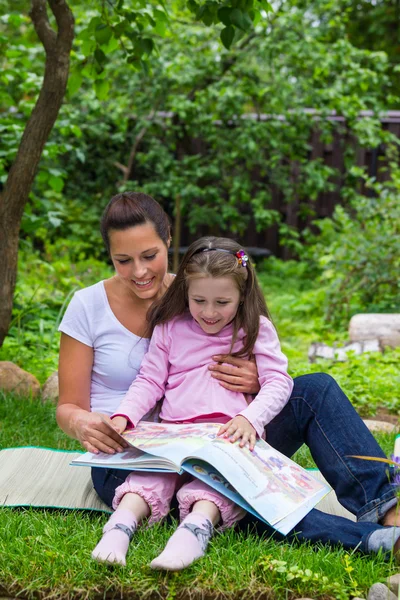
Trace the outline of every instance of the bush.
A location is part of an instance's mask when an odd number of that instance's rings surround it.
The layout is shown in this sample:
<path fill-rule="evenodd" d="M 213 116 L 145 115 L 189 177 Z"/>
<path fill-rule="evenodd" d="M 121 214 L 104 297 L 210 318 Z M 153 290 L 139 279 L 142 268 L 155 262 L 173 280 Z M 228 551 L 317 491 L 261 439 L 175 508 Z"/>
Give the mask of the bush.
<path fill-rule="evenodd" d="M 323 285 L 327 285 L 326 320 L 336 326 L 347 322 L 351 315 L 357 312 L 398 312 L 400 308 L 400 169 L 396 155 L 392 147 L 389 166 L 391 178 L 383 182 L 378 182 L 366 177 L 364 171 L 354 166 L 351 174 L 361 176 L 365 183 L 368 194 L 364 195 L 356 192 L 351 193 L 349 208 L 337 207 L 332 218 L 317 221 L 321 234 L 313 249 L 313 255 L 322 270 L 320 280 Z"/>

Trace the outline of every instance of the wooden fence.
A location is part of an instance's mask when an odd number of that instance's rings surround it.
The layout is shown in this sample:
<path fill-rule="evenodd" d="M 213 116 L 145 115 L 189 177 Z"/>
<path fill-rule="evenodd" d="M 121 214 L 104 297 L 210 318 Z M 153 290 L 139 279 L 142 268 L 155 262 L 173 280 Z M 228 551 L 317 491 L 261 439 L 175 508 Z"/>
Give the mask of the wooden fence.
<path fill-rule="evenodd" d="M 312 219 L 331 216 L 335 206 L 341 202 L 341 179 L 345 170 L 344 163 L 343 136 L 339 131 L 333 134 L 332 142 L 328 144 L 321 142 L 317 126 L 312 133 L 310 159 L 321 158 L 325 164 L 337 170 L 338 175 L 334 191 L 323 191 L 314 202 L 310 200 L 310 207 L 313 211 L 313 216 L 302 217 L 299 204 L 296 200 L 287 205 L 284 201 L 280 189 L 272 189 L 272 200 L 268 207 L 281 213 L 284 222 L 300 231 L 309 226 Z M 272 226 L 261 232 L 257 232 L 254 220 L 247 229 L 246 234 L 239 240 L 247 247 L 254 247 L 269 250 L 272 254 L 284 258 L 290 258 L 290 251 L 286 248 L 280 246 L 279 241 L 278 226 Z M 356 150 L 356 166 L 366 166 L 369 175 L 381 179 L 382 175 L 379 171 L 379 157 L 385 153 L 383 148 L 372 148 L 368 149 L 359 147 Z M 381 117 L 382 128 L 389 131 L 400 138 L 400 111 L 390 111 Z M 206 227 L 192 235 L 183 224 L 180 244 L 185 247 L 200 235 L 207 235 L 208 231 Z M 276 116 L 271 117 L 267 115 L 246 115 L 246 118 L 265 120 L 269 118 L 281 118 Z M 339 123 L 346 121 L 344 117 L 333 115 L 327 119 Z M 373 115 L 368 111 L 360 112 L 360 118 L 367 117 Z M 305 109 L 311 114 L 316 113 L 311 109 Z M 220 235 L 228 235 L 225 231 Z"/>

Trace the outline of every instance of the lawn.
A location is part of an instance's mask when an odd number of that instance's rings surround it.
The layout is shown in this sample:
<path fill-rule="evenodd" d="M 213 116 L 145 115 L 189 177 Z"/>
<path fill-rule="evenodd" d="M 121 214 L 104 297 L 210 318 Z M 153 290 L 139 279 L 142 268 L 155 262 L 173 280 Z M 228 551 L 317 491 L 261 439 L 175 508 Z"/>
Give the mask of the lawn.
<path fill-rule="evenodd" d="M 230 531 L 214 537 L 206 558 L 185 571 L 177 574 L 154 573 L 147 565 L 161 549 L 171 531 L 171 526 L 166 524 L 138 532 L 132 544 L 126 568 L 112 568 L 94 563 L 90 558 L 90 552 L 99 539 L 107 515 L 72 511 L 13 509 L 0 510 L 0 594 L 25 598 L 165 598 L 171 599 L 198 598 L 288 598 L 311 597 L 344 599 L 353 596 L 366 597 L 369 586 L 397 571 L 393 560 L 385 561 L 382 556 L 368 556 L 325 547 L 279 543 L 258 536 L 253 532 L 238 533 Z M 323 362 L 311 365 L 307 361 L 307 349 L 311 341 L 345 340 L 345 331 L 330 331 L 323 321 L 323 289 L 314 288 L 294 264 L 273 265 L 260 274 L 260 279 L 285 351 L 289 357 L 291 373 L 295 375 L 312 371 L 325 371 L 337 377 L 361 415 L 372 415 L 380 405 L 395 415 L 400 412 L 398 360 L 400 356 L 398 351 L 352 358 L 345 364 Z M 36 400 L 20 399 L 5 394 L 0 401 L 1 447 L 32 445 L 78 450 L 79 444 L 68 438 L 56 427 L 54 406 Z M 36 370 L 38 352 L 33 343 L 35 322 L 32 317 L 24 331 L 24 320 L 20 320 L 18 347 L 15 335 L 7 344 L 9 360 L 16 360 L 25 368 L 39 375 L 42 381 L 51 371 L 56 361 L 57 334 L 48 342 L 45 332 L 52 331 L 61 305 L 54 306 L 50 286 L 44 286 L 40 304 L 42 308 L 35 311 L 37 321 L 43 320 L 40 310 L 47 315 L 38 339 L 47 344 L 46 368 L 39 374 Z M 394 436 L 380 434 L 378 440 L 389 455 L 393 447 Z M 305 467 L 314 466 L 309 453 L 303 448 L 295 458 Z"/>

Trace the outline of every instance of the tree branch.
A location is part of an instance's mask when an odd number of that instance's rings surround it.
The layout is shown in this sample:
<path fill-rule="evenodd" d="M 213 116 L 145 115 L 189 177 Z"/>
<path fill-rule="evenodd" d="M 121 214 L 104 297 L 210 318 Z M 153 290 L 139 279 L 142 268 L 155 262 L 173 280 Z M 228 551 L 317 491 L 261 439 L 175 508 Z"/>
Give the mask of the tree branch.
<path fill-rule="evenodd" d="M 66 1 L 64 0 L 48 0 L 52 11 L 56 20 L 58 31 L 57 42 L 60 46 L 60 50 L 64 50 L 69 48 L 74 35 L 74 19 Z"/>
<path fill-rule="evenodd" d="M 51 52 L 54 48 L 57 38 L 56 34 L 51 27 L 49 22 L 46 8 L 47 4 L 46 0 L 32 0 L 30 15 L 36 32 L 47 53 Z"/>

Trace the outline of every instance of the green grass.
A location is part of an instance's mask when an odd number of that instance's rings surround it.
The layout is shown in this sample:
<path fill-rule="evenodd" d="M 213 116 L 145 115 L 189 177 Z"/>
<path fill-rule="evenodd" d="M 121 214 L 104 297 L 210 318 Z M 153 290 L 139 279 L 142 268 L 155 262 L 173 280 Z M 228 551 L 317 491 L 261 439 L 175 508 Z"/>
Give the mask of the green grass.
<path fill-rule="evenodd" d="M 265 262 L 265 269 L 259 273 L 259 278 L 282 344 L 282 348 L 289 360 L 289 370 L 292 376 L 315 372 L 325 372 L 333 376 L 348 396 L 351 402 L 362 416 L 373 416 L 379 406 L 396 415 L 400 415 L 400 348 L 394 349 L 387 348 L 384 353 L 368 353 L 358 356 L 353 355 L 344 363 L 320 359 L 311 365 L 308 360 L 308 348 L 312 342 L 324 342 L 331 345 L 335 342 L 344 345 L 348 339 L 347 331 L 335 331 L 324 321 L 325 299 L 325 289 L 313 281 L 304 271 L 305 263 L 289 262 L 285 263 L 274 260 Z"/>
<path fill-rule="evenodd" d="M 237 599 L 242 597 L 283 599 L 303 597 L 344 599 L 354 595 L 365 596 L 370 585 L 377 581 L 383 581 L 397 570 L 395 565 L 381 556 L 366 556 L 328 547 L 280 543 L 249 533 L 229 531 L 214 538 L 206 557 L 185 571 L 176 575 L 153 572 L 147 565 L 161 551 L 173 528 L 166 524 L 138 532 L 131 547 L 126 569 L 98 565 L 90 559 L 90 553 L 100 537 L 107 515 L 78 511 L 3 508 L 0 512 L 0 594 L 14 595 L 18 594 L 26 598 L 60 599 L 119 598 L 164 598 L 170 600 L 181 598 Z M 70 439 L 58 429 L 55 419 L 55 406 L 38 400 L 1 395 L 0 403 L 1 447 L 36 445 L 64 449 L 79 449 L 78 443 Z M 388 454 L 393 449 L 394 435 L 381 434 L 378 440 Z M 298 461 L 305 467 L 315 466 L 307 449 L 301 449 L 297 455 Z"/>
<path fill-rule="evenodd" d="M 171 600 L 175 598 L 269 598 L 328 597 L 345 598 L 357 594 L 365 595 L 370 585 L 377 581 L 384 581 L 388 574 L 394 572 L 395 567 L 378 556 L 373 558 L 322 547 L 314 548 L 305 544 L 291 546 L 285 543 L 278 543 L 249 534 L 230 531 L 215 536 L 205 558 L 183 572 L 176 574 L 165 574 L 152 571 L 147 564 L 161 551 L 171 532 L 170 526 L 162 525 L 140 531 L 135 537 L 129 552 L 126 568 L 113 568 L 98 564 L 90 559 L 90 552 L 97 542 L 106 518 L 95 514 L 84 514 L 76 512 L 3 509 L 0 513 L 0 570 L 3 593 L 21 595 L 26 598 L 167 598 Z M 293 567 L 297 567 L 297 578 L 289 579 L 289 574 L 294 572 Z M 350 575 L 347 569 L 350 565 L 354 570 Z"/>

